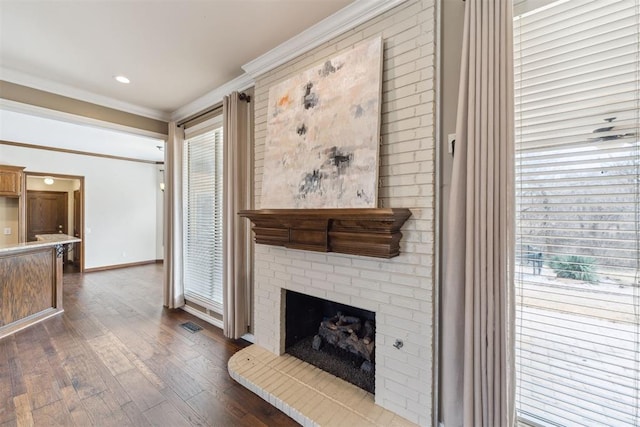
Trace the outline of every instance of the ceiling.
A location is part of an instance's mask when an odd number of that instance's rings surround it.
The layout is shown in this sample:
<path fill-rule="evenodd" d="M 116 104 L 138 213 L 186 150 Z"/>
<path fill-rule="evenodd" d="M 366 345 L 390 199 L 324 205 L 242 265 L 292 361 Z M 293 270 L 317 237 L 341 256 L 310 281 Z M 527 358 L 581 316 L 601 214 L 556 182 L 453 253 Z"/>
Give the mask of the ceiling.
<path fill-rule="evenodd" d="M 39 1 L 0 0 L 0 77 L 26 76 L 123 102 L 146 109 L 153 115 L 166 118 L 179 108 L 243 74 L 242 66 L 348 5 L 354 0 L 113 0 L 83 1 L 43 0 Z M 115 81 L 114 75 L 126 75 L 132 83 L 122 84 Z"/>
<path fill-rule="evenodd" d="M 0 0 L 0 79 L 167 121 L 182 107 L 244 74 L 243 66 L 350 4 L 355 0 L 102 0 L 93 1 L 66 0 Z M 161 162 L 164 155 L 155 147 L 164 141 L 74 123 L 31 114 L 0 106 L 0 139 Z M 117 83 L 115 75 L 125 75 L 131 80 L 130 84 Z"/>

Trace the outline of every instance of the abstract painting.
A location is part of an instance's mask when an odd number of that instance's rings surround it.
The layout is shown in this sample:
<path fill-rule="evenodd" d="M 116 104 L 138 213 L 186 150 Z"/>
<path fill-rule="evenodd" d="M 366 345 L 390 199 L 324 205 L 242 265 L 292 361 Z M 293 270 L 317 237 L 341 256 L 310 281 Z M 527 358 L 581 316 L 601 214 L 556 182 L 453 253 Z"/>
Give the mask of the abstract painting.
<path fill-rule="evenodd" d="M 378 37 L 358 44 L 351 49 L 304 72 L 271 87 L 269 93 L 261 208 L 353 208 L 376 207 L 377 203 L 382 66 L 382 39 Z"/>

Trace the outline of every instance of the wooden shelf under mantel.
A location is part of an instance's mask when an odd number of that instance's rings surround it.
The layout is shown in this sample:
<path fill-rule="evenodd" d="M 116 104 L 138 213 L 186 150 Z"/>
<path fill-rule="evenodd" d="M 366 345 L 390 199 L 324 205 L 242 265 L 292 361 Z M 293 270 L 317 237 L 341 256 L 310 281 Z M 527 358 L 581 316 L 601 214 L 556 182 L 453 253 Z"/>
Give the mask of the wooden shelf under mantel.
<path fill-rule="evenodd" d="M 277 209 L 241 210 L 238 215 L 252 220 L 256 243 L 280 246 L 288 248 L 324 252 L 332 252 L 384 258 L 391 258 L 399 255 L 399 245 L 402 234 L 399 229 L 412 214 L 407 208 L 363 208 L 359 209 Z"/>

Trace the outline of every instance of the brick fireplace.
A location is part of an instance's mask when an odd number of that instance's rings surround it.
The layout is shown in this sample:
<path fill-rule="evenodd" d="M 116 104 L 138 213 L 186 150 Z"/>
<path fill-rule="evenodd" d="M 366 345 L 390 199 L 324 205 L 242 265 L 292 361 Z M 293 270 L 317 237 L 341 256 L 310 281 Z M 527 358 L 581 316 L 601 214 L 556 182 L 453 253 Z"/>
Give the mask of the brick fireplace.
<path fill-rule="evenodd" d="M 361 41 L 380 34 L 384 42 L 383 63 L 382 110 L 378 207 L 409 208 L 412 215 L 401 228 L 400 256 L 385 259 L 331 252 L 314 252 L 260 244 L 255 245 L 252 331 L 256 342 L 245 359 L 250 365 L 239 369 L 248 374 L 256 371 L 263 358 L 275 367 L 275 371 L 262 373 L 258 382 L 238 379 L 282 410 L 286 408 L 286 399 L 296 399 L 303 393 L 330 396 L 351 396 L 340 399 L 340 410 L 366 408 L 364 415 L 377 413 L 385 422 L 396 416 L 422 426 L 432 425 L 434 344 L 433 329 L 435 210 L 434 71 L 435 9 L 433 0 L 408 0 L 301 55 L 255 77 L 255 90 L 252 102 L 255 113 L 254 183 L 255 208 L 260 210 L 263 164 L 264 140 L 266 136 L 268 93 L 271 86 L 330 58 Z M 375 347 L 375 395 L 326 383 L 324 374 L 301 368 L 298 361 L 285 354 L 285 293 L 289 290 L 374 312 L 376 317 Z M 323 416 L 313 403 L 302 403 L 302 410 Z M 272 393 L 254 387 L 262 382 L 273 383 L 276 390 Z M 291 377 L 296 384 L 288 391 L 278 393 L 288 388 L 285 377 Z M 320 378 L 321 390 L 313 389 L 313 378 Z M 295 409 L 286 409 L 294 419 L 301 414 Z"/>
<path fill-rule="evenodd" d="M 414 423 L 428 425 L 429 421 L 426 414 L 430 408 L 431 390 L 431 321 L 430 316 L 429 279 L 417 277 L 414 273 L 427 270 L 410 262 L 420 263 L 422 256 L 407 253 L 389 260 L 382 260 L 356 256 L 327 254 L 287 249 L 272 246 L 256 245 L 255 336 L 257 345 L 276 355 L 285 355 L 286 339 L 285 325 L 286 305 L 286 294 L 288 290 L 355 307 L 376 313 L 375 350 L 375 394 L 368 398 L 377 405 Z M 410 219 L 403 229 L 403 234 L 409 235 L 409 241 L 418 222 Z"/>

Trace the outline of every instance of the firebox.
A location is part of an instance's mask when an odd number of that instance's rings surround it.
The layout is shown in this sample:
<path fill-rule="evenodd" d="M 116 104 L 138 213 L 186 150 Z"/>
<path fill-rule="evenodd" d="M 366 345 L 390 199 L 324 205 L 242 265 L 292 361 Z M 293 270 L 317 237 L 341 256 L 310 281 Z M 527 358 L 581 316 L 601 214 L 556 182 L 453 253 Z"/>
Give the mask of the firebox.
<path fill-rule="evenodd" d="M 375 393 L 375 312 L 287 290 L 286 294 L 285 323 L 285 351 L 292 355 L 351 383 L 371 393 Z"/>

